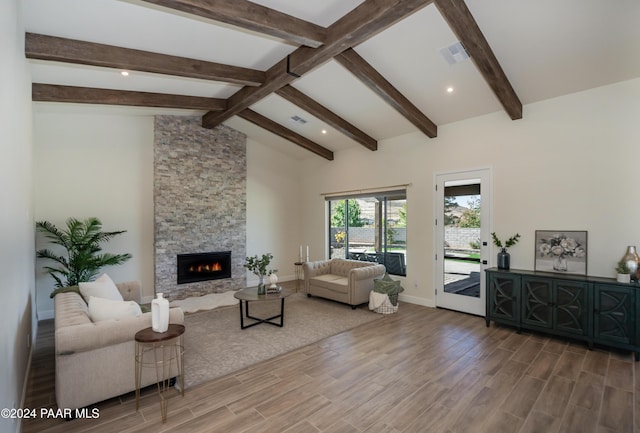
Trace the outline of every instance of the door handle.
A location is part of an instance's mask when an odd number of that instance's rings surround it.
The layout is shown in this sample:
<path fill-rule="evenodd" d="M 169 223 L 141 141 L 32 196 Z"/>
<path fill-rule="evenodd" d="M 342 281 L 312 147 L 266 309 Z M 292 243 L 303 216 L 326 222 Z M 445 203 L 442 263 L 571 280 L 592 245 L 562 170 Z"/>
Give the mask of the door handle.
<path fill-rule="evenodd" d="M 487 260 L 482 260 L 482 263 L 483 265 L 487 265 L 488 264 Z"/>

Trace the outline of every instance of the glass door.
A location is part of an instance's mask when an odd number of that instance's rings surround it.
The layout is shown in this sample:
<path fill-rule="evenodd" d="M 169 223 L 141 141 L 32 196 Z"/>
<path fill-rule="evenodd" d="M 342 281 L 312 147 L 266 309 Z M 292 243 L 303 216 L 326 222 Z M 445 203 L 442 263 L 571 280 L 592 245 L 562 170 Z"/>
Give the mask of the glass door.
<path fill-rule="evenodd" d="M 487 266 L 487 256 L 489 252 L 490 192 L 490 173 L 488 169 L 436 175 L 436 216 L 435 220 L 436 240 L 436 306 L 482 316 L 485 316 L 485 285 L 484 270 Z"/>

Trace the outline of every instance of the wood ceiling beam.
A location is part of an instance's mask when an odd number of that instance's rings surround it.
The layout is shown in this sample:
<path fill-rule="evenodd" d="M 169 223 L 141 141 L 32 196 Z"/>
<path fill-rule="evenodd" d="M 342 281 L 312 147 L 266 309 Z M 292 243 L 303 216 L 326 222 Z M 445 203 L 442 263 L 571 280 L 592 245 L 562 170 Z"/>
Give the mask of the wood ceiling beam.
<path fill-rule="evenodd" d="M 25 52 L 27 58 L 45 60 L 104 67 L 147 72 L 231 83 L 247 86 L 259 86 L 264 82 L 265 78 L 264 72 L 255 70 L 199 60 L 161 54 L 95 43 L 38 34 L 26 33 Z"/>
<path fill-rule="evenodd" d="M 451 29 L 455 33 L 477 67 L 512 120 L 522 119 L 522 104 L 475 20 L 463 0 L 435 0 L 436 5 L 442 15 L 448 23 Z"/>
<path fill-rule="evenodd" d="M 353 49 L 348 49 L 334 58 L 367 86 L 429 137 L 433 138 L 437 136 L 437 126 L 415 106 Z"/>
<path fill-rule="evenodd" d="M 226 99 L 212 98 L 131 91 L 56 85 L 33 83 L 32 88 L 32 101 L 98 104 L 129 106 L 171 108 L 201 110 L 222 110 L 226 108 Z"/>
<path fill-rule="evenodd" d="M 302 147 L 330 161 L 334 160 L 334 156 L 332 151 L 296 133 L 269 119 L 256 112 L 249 109 L 246 109 L 237 114 L 238 116 L 252 123 Z"/>
<path fill-rule="evenodd" d="M 377 141 L 341 117 L 337 115 L 311 98 L 290 85 L 286 85 L 275 92 L 278 95 L 308 112 L 339 131 L 343 134 L 373 151 L 377 150 Z"/>
<path fill-rule="evenodd" d="M 306 73 L 329 60 L 346 49 L 359 44 L 381 31 L 431 3 L 434 0 L 367 0 L 337 21 L 327 29 L 327 36 L 323 45 L 317 48 L 299 47 L 289 56 L 279 62 L 267 71 L 264 85 L 255 88 L 244 87 L 229 98 L 227 111 L 219 112 L 210 112 L 203 116 L 203 127 L 213 128 Z"/>
<path fill-rule="evenodd" d="M 143 1 L 209 19 L 277 37 L 297 44 L 312 47 L 318 47 L 323 44 L 326 34 L 326 28 L 246 0 L 143 0 Z"/>

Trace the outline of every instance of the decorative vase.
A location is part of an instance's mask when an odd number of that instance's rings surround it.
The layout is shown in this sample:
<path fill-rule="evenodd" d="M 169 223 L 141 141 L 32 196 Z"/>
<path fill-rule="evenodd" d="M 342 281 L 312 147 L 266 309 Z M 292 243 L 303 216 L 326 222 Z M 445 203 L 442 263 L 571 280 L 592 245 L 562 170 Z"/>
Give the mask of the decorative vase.
<path fill-rule="evenodd" d="M 497 258 L 498 268 L 508 270 L 510 267 L 510 255 L 506 250 L 505 248 L 502 248 L 500 252 L 497 254 Z"/>
<path fill-rule="evenodd" d="M 635 246 L 629 246 L 626 253 L 620 261 L 624 261 L 629 269 L 630 279 L 634 281 L 640 280 L 640 257 L 637 252 Z"/>
<path fill-rule="evenodd" d="M 164 298 L 162 293 L 157 293 L 157 298 L 152 300 L 151 306 L 152 318 L 152 331 L 162 333 L 168 331 L 169 319 L 169 303 L 168 299 Z"/>
<path fill-rule="evenodd" d="M 553 261 L 553 269 L 557 271 L 567 271 L 568 267 L 567 265 L 567 261 L 566 257 L 562 256 L 554 256 Z"/>
<path fill-rule="evenodd" d="M 259 283 L 257 293 L 258 295 L 262 295 L 266 294 L 266 290 L 264 282 L 264 277 L 265 276 L 261 275 L 259 277 Z"/>
<path fill-rule="evenodd" d="M 278 277 L 277 276 L 275 273 L 273 273 L 269 275 L 270 288 L 276 288 L 277 286 Z"/>

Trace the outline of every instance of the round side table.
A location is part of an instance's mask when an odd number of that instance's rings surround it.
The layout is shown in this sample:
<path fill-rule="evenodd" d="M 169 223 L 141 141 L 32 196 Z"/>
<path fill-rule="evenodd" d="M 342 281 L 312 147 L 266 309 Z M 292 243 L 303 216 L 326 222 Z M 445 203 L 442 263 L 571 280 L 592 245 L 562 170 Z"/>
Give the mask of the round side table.
<path fill-rule="evenodd" d="M 172 377 L 179 377 L 180 383 L 180 393 L 184 398 L 184 347 L 183 336 L 186 326 L 178 324 L 170 324 L 167 331 L 162 333 L 156 332 L 150 327 L 140 330 L 135 334 L 136 352 L 135 358 L 136 366 L 135 372 L 136 388 L 136 412 L 139 408 L 140 388 L 143 367 L 156 367 L 157 389 L 160 399 L 162 422 L 166 423 L 168 405 L 167 392 L 170 387 Z"/>

